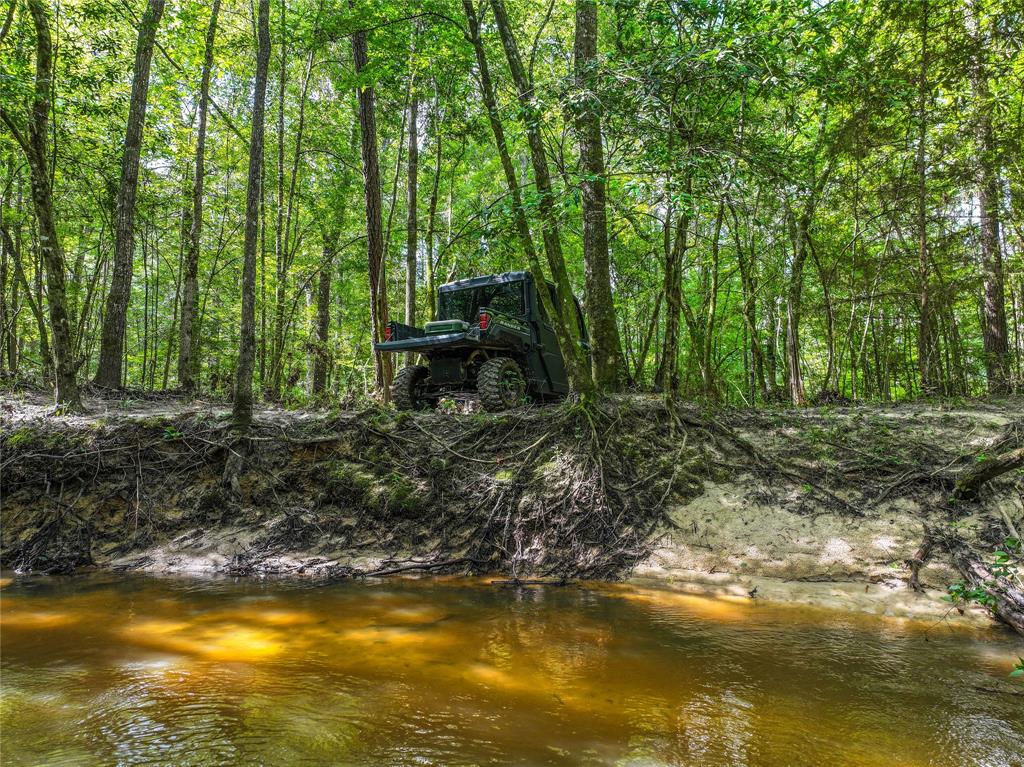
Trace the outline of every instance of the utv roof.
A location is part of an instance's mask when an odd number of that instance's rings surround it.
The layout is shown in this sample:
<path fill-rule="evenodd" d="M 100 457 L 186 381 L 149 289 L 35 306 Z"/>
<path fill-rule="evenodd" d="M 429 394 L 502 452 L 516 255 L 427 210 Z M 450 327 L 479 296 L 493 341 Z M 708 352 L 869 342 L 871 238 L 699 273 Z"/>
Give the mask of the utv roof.
<path fill-rule="evenodd" d="M 439 292 L 443 292 L 462 289 L 507 282 L 521 281 L 530 278 L 529 273 L 524 271 L 514 271 L 493 275 L 487 275 L 469 278 L 445 284 L 438 288 Z"/>

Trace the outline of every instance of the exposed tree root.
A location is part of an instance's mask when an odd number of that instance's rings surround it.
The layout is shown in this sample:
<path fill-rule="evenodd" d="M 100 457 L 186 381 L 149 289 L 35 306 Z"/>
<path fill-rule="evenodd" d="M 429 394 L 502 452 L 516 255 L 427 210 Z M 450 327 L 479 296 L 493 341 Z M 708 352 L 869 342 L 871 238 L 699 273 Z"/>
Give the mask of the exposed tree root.
<path fill-rule="evenodd" d="M 386 561 L 373 572 L 341 564 L 329 571 L 345 576 L 436 569 L 507 572 L 513 576 L 615 578 L 648 553 L 667 504 L 698 493 L 714 461 L 708 449 L 693 446 L 685 433 L 672 439 L 657 406 L 609 405 L 525 410 L 498 417 L 408 416 L 372 411 L 283 427 L 265 423 L 244 440 L 237 440 L 225 422 L 199 418 L 159 418 L 67 434 L 47 424 L 7 434 L 1 459 L 4 496 L 18 501 L 56 484 L 84 495 L 80 545 L 67 543 L 70 516 L 38 514 L 3 526 L 3 559 L 22 569 L 69 570 L 91 561 L 93 549 L 112 559 L 193 528 L 238 524 L 257 531 L 231 559 L 231 572 L 253 572 L 273 553 L 327 547 L 415 554 L 416 564 Z"/>
<path fill-rule="evenodd" d="M 913 590 L 917 592 L 923 592 L 923 588 L 920 582 L 920 570 L 928 560 L 934 547 L 935 542 L 931 530 L 925 525 L 924 537 L 920 546 L 906 563 L 910 573 L 908 580 L 908 586 Z"/>
<path fill-rule="evenodd" d="M 523 409 L 498 416 L 394 413 L 372 409 L 329 417 L 265 413 L 242 440 L 224 419 L 205 413 L 159 415 L 74 426 L 52 419 L 4 423 L 0 448 L 0 556 L 6 568 L 65 573 L 87 565 L 174 568 L 162 556 L 193 557 L 232 573 L 311 573 L 341 577 L 380 577 L 416 572 L 504 573 L 512 582 L 623 578 L 675 529 L 670 511 L 702 493 L 708 484 L 743 481 L 752 503 L 782 506 L 799 516 L 833 515 L 849 521 L 889 503 L 912 501 L 927 512 L 923 544 L 905 562 L 910 588 L 921 589 L 921 572 L 935 550 L 948 551 L 969 584 L 991 582 L 982 552 L 991 541 L 952 540 L 946 524 L 983 508 L 967 503 L 945 504 L 957 482 L 965 483 L 980 464 L 958 446 L 927 439 L 927 432 L 902 430 L 889 419 L 856 416 L 837 419 L 800 411 L 704 413 L 692 407 L 672 408 L 653 398 L 623 397 L 595 404 Z M 1000 610 L 1009 624 L 1020 626 L 1021 600 L 1009 582 L 999 585 Z M 1016 451 L 1019 424 L 988 443 L 986 455 Z M 1006 490 L 1021 483 L 1006 474 L 988 476 L 989 487 Z M 981 499 L 997 496 L 981 482 Z"/>

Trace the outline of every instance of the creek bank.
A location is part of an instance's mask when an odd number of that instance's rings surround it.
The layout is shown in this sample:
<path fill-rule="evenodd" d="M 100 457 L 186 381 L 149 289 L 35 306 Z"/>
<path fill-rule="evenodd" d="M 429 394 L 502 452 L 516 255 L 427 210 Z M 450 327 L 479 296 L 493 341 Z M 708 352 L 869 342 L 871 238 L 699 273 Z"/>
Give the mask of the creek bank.
<path fill-rule="evenodd" d="M 956 483 L 986 450 L 1014 435 L 1024 403 L 1017 399 L 970 404 L 707 412 L 689 406 L 669 411 L 656 397 L 622 396 L 597 409 L 569 405 L 489 415 L 401 414 L 381 410 L 335 413 L 260 411 L 253 433 L 241 440 L 229 431 L 226 406 L 163 398 L 93 402 L 91 416 L 58 418 L 13 397 L 0 422 L 0 557 L 5 567 L 59 574 L 94 567 L 161 572 L 207 572 L 345 577 L 413 573 L 491 573 L 513 578 L 654 580 L 687 589 L 783 601 L 804 599 L 798 584 L 811 584 L 808 600 L 874 612 L 937 615 L 951 611 L 941 596 L 964 572 L 953 555 L 964 546 L 981 562 L 1024 519 L 1024 482 L 1018 470 L 991 480 L 974 501 L 948 502 Z"/>

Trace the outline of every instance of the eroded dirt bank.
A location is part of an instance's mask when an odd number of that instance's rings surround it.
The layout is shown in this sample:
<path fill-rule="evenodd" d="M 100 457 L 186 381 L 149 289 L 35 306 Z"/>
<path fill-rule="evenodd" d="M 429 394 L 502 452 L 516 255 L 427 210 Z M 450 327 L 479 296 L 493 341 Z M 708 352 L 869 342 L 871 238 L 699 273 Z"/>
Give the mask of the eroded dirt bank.
<path fill-rule="evenodd" d="M 174 401 L 93 401 L 87 417 L 50 417 L 29 397 L 5 399 L 0 460 L 0 554 L 4 568 L 64 573 L 95 566 L 158 571 L 298 574 L 337 577 L 423 572 L 497 573 L 517 578 L 640 578 L 683 588 L 903 614 L 943 614 L 950 608 L 939 597 L 962 575 L 965 550 L 982 562 L 1024 519 L 1024 477 L 1016 470 L 987 484 L 976 501 L 949 502 L 955 484 L 985 453 L 1021 439 L 1021 400 L 969 404 L 704 413 L 694 407 L 670 411 L 655 397 L 623 397 L 594 410 L 565 406 L 490 415 L 398 414 L 374 410 L 336 414 L 263 411 L 252 436 L 240 440 L 229 431 L 225 407 Z"/>

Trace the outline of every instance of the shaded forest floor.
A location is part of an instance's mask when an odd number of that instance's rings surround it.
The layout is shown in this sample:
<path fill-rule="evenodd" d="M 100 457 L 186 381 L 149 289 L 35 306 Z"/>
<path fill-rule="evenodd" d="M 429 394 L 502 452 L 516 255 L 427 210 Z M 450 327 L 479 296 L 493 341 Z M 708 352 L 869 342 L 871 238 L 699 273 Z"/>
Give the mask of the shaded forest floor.
<path fill-rule="evenodd" d="M 356 577 L 418 572 L 496 573 L 513 579 L 652 578 L 689 587 L 769 597 L 776 586 L 825 583 L 825 600 L 878 611 L 935 612 L 948 607 L 937 598 L 1024 525 L 1024 476 L 1018 469 L 987 484 L 976 500 L 951 501 L 956 482 L 988 453 L 1024 439 L 1020 399 L 803 409 L 705 410 L 689 405 L 670 410 L 656 396 L 624 395 L 587 410 L 575 404 L 525 409 L 498 415 L 401 414 L 374 408 L 350 412 L 259 410 L 253 433 L 241 440 L 229 430 L 229 405 L 164 395 L 119 394 L 87 397 L 85 416 L 54 417 L 43 392 L 5 394 L 0 415 L 0 557 L 3 567 L 63 574 L 94 566 L 170 572 L 208 572 Z"/>

